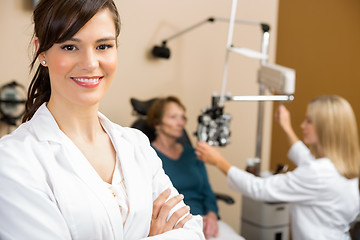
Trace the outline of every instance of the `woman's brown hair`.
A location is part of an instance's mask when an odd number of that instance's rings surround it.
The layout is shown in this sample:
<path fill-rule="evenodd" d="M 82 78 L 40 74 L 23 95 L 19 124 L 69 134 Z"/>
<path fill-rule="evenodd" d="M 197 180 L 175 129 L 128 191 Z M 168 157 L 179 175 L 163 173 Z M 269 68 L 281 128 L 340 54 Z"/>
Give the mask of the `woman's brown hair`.
<path fill-rule="evenodd" d="M 113 16 L 116 33 L 116 37 L 118 37 L 120 30 L 120 21 L 118 12 L 115 3 L 111 0 L 41 0 L 36 7 L 33 14 L 34 28 L 34 37 L 38 37 L 39 47 L 34 54 L 33 60 L 30 65 L 30 69 L 33 70 L 38 57 L 43 52 L 48 50 L 56 43 L 61 43 L 70 39 L 98 12 L 103 9 L 109 9 Z M 40 64 L 37 68 L 30 84 L 28 91 L 28 97 L 26 103 L 25 113 L 22 120 L 24 122 L 30 120 L 38 108 L 45 102 L 49 101 L 51 93 L 51 89 L 48 68 L 43 66 Z"/>

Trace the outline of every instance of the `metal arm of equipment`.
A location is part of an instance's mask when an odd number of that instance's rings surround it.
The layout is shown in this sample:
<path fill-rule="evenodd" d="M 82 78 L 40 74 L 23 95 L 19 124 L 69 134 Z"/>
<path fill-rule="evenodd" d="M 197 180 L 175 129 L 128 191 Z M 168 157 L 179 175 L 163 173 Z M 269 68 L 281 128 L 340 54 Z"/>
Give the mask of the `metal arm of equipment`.
<path fill-rule="evenodd" d="M 294 96 L 292 95 L 260 95 L 256 96 L 233 96 L 228 100 L 233 101 L 292 101 L 294 100 Z"/>
<path fill-rule="evenodd" d="M 210 17 L 195 24 L 194 24 L 187 28 L 163 40 L 161 46 L 154 45 L 151 52 L 154 57 L 158 58 L 162 58 L 169 59 L 171 54 L 170 50 L 167 46 L 167 43 L 171 40 L 176 38 L 186 33 L 199 27 L 208 22 L 213 23 L 216 21 L 224 22 L 228 22 L 232 21 L 234 25 L 234 23 L 240 24 L 255 25 L 259 25 L 264 32 L 268 32 L 270 28 L 268 24 L 255 21 L 251 21 L 238 19 L 234 19 L 215 17 Z M 238 48 L 228 45 L 229 51 L 236 52 L 243 55 L 248 56 L 254 56 L 254 55 L 258 58 L 266 58 L 260 53 L 250 49 L 242 48 Z"/>
<path fill-rule="evenodd" d="M 184 34 L 208 22 L 213 23 L 216 21 L 223 22 L 228 22 L 231 20 L 228 18 L 214 17 L 210 17 L 197 23 L 173 35 L 167 38 L 162 41 L 162 44 L 166 44 L 167 42 Z M 263 31 L 269 31 L 269 27 L 270 28 L 268 24 L 255 21 L 251 21 L 239 19 L 235 19 L 234 22 L 238 24 L 258 25 L 259 25 L 262 27 Z"/>
<path fill-rule="evenodd" d="M 286 102 L 295 100 L 293 95 L 249 95 L 247 96 L 233 96 L 217 97 L 213 97 L 213 101 L 215 101 L 213 104 L 213 106 L 217 106 L 218 102 L 221 101 L 225 102 L 228 101 L 257 101 L 255 102 L 263 101 L 261 102 L 268 101 L 286 101 Z"/>

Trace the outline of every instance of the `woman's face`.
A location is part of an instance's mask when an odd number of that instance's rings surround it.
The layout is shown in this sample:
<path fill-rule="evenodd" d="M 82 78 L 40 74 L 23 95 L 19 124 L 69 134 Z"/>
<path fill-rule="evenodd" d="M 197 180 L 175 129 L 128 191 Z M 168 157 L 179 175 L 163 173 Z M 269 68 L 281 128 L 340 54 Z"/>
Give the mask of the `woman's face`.
<path fill-rule="evenodd" d="M 163 134 L 167 136 L 177 138 L 181 137 L 183 133 L 183 129 L 186 122 L 185 112 L 184 109 L 177 104 L 173 102 L 170 102 L 165 105 L 164 113 L 161 122 L 157 127 L 158 134 Z"/>
<path fill-rule="evenodd" d="M 45 61 L 49 71 L 51 87 L 51 93 L 50 102 L 73 104 L 83 106 L 90 106 L 98 103 L 103 97 L 109 88 L 115 76 L 117 65 L 117 55 L 115 26 L 111 13 L 107 8 L 100 11 L 88 22 L 69 40 L 63 43 L 55 44 L 48 50 L 39 55 L 40 62 Z"/>
<path fill-rule="evenodd" d="M 305 116 L 305 118 L 301 125 L 301 128 L 303 132 L 303 139 L 304 143 L 310 145 L 314 145 L 318 144 L 318 138 L 316 132 L 315 127 L 310 116 L 308 112 L 307 112 Z"/>

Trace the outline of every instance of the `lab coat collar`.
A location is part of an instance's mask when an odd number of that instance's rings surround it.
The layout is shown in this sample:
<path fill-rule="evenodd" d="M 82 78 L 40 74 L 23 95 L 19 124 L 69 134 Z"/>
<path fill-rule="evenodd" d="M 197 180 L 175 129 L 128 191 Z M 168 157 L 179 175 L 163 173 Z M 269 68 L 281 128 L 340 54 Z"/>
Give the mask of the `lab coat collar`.
<path fill-rule="evenodd" d="M 64 139 L 65 134 L 61 131 L 54 118 L 46 106 L 46 103 L 43 103 L 38 109 L 35 113 L 31 120 L 30 120 L 34 135 L 41 141 L 49 141 L 61 143 Z"/>
<path fill-rule="evenodd" d="M 49 141 L 61 143 L 68 138 L 60 129 L 56 121 L 44 102 L 35 113 L 31 120 L 33 129 L 36 136 L 40 141 Z M 101 122 L 105 128 L 109 129 L 109 133 L 113 128 L 112 123 L 104 115 L 99 112 L 98 115 Z M 121 132 L 117 134 L 121 134 Z"/>
<path fill-rule="evenodd" d="M 72 158 L 77 160 L 70 163 L 76 174 L 80 177 L 93 189 L 97 196 L 103 203 L 111 220 L 115 239 L 122 239 L 118 236 L 125 234 L 125 239 L 127 234 L 138 227 L 134 225 L 133 220 L 136 216 L 134 214 L 134 209 L 142 208 L 141 205 L 142 201 L 137 200 L 143 197 L 141 189 L 143 188 L 138 180 L 138 173 L 134 170 L 138 169 L 132 137 L 124 133 L 124 128 L 111 122 L 109 119 L 99 112 L 98 116 L 103 127 L 108 134 L 112 142 L 120 161 L 123 172 L 129 204 L 129 214 L 123 229 L 122 224 L 113 224 L 122 222 L 118 205 L 112 204 L 116 201 L 112 197 L 108 198 L 108 192 L 104 191 L 103 184 L 99 184 L 102 180 L 81 152 L 76 146 L 60 129 L 56 121 L 44 103 L 39 108 L 31 120 L 34 133 L 40 141 L 48 141 L 66 145 L 71 150 Z"/>
<path fill-rule="evenodd" d="M 31 120 L 31 127 L 33 127 L 34 133 L 40 141 L 47 141 L 59 144 L 69 151 L 65 153 L 62 151 L 64 162 L 68 162 L 74 171 L 93 191 L 96 196 L 102 203 L 107 212 L 109 218 L 113 228 L 114 239 L 122 239 L 123 231 L 121 215 L 119 209 L 119 207 L 115 200 L 109 191 L 105 188 L 101 178 L 85 157 L 72 141 L 61 131 L 52 115 L 44 103 L 37 111 Z M 100 113 L 98 113 L 101 122 L 111 138 L 117 154 L 119 150 L 117 146 L 119 141 L 118 138 L 122 135 L 120 131 L 116 131 L 116 134 L 113 133 L 115 126 L 105 116 Z M 125 153 L 120 155 L 120 159 L 126 159 L 130 157 Z M 67 154 L 71 155 L 71 162 L 65 155 Z M 131 148 L 131 146 L 124 146 L 125 150 Z M 124 173 L 125 180 L 129 177 Z M 126 169 L 126 163 L 121 162 Z M 128 191 L 132 186 L 127 186 Z M 113 137 L 113 135 L 117 135 L 117 137 Z M 130 215 L 129 213 L 128 220 Z"/>

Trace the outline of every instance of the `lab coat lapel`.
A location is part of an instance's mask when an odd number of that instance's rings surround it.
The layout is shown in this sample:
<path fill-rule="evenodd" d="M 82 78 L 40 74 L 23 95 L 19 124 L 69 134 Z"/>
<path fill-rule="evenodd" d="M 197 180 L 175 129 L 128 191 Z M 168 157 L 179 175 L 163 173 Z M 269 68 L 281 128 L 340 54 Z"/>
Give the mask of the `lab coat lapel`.
<path fill-rule="evenodd" d="M 136 173 L 136 168 L 137 170 L 134 152 L 134 146 L 119 135 L 115 134 L 112 134 L 111 137 L 115 148 L 120 160 L 121 166 L 123 173 L 128 197 L 129 207 L 129 214 L 127 220 L 125 224 L 124 230 L 125 234 L 129 225 L 128 223 L 131 222 L 134 214 L 134 210 L 133 212 L 132 209 L 136 209 L 137 200 L 135 199 L 138 197 L 135 190 L 140 189 L 137 185 L 139 181 L 136 177 L 140 173 Z"/>
<path fill-rule="evenodd" d="M 76 173 L 93 191 L 94 194 L 99 200 L 103 205 L 106 210 L 112 226 L 114 237 L 114 239 L 122 239 L 123 233 L 122 219 L 118 204 L 112 195 L 104 185 L 103 181 L 92 166 L 73 142 L 69 138 L 69 142 L 67 143 L 67 147 L 72 153 L 72 158 L 78 160 L 71 162 L 73 168 Z"/>
<path fill-rule="evenodd" d="M 133 226 L 139 223 L 136 221 L 136 217 L 134 213 L 138 209 L 144 206 L 140 206 L 146 202 L 143 198 L 147 195 L 144 192 L 144 180 L 142 180 L 142 173 L 138 171 L 141 167 L 137 166 L 138 162 L 136 158 L 137 157 L 135 153 L 136 151 L 135 147 L 133 143 L 126 140 L 126 138 L 122 136 L 121 128 L 117 129 L 109 120 L 107 123 L 102 122 L 109 134 L 120 160 L 121 165 L 123 172 L 129 204 L 129 214 L 124 227 L 124 237 L 126 240 L 126 236 L 133 234 L 133 230 L 138 231 L 143 231 L 143 229 L 140 230 L 139 226 Z"/>
<path fill-rule="evenodd" d="M 103 205 L 107 212 L 113 231 L 114 239 L 123 239 L 123 230 L 121 214 L 118 205 L 113 197 L 106 187 L 104 187 L 103 181 L 85 157 L 72 141 L 60 130 L 55 120 L 47 108 L 45 104 L 43 104 L 36 113 L 32 119 L 34 131 L 40 140 L 47 141 L 53 144 L 58 142 L 64 150 L 60 152 L 63 154 L 62 160 L 73 169 L 75 174 L 77 174 L 90 189 L 92 189 L 94 194 Z"/>

